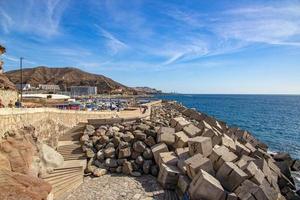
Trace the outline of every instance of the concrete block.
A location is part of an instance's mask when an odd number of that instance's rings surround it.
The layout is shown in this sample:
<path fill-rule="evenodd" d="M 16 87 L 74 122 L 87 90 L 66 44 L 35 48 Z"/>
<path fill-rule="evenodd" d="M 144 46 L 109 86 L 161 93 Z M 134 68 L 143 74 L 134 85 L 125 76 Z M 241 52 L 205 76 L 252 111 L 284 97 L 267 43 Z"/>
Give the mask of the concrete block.
<path fill-rule="evenodd" d="M 151 149 L 152 152 L 155 160 L 156 162 L 157 164 L 159 159 L 159 154 L 163 152 L 167 152 L 169 151 L 167 145 L 163 143 L 159 143 L 157 144 L 152 146 Z"/>
<path fill-rule="evenodd" d="M 181 193 L 185 193 L 188 189 L 189 186 L 191 182 L 191 180 L 188 176 L 184 175 L 179 175 L 177 186 L 179 188 L 181 192 Z"/>
<path fill-rule="evenodd" d="M 226 200 L 238 200 L 238 198 L 236 194 L 234 193 L 228 193 L 226 197 Z"/>
<path fill-rule="evenodd" d="M 265 180 L 265 176 L 263 172 L 253 163 L 255 162 L 250 161 L 247 165 L 243 171 L 248 175 L 248 179 L 257 184 L 257 185 L 261 185 L 264 180 Z"/>
<path fill-rule="evenodd" d="M 229 149 L 224 146 L 219 146 L 221 147 L 215 147 L 212 152 L 210 156 L 209 157 L 210 160 L 212 161 L 213 165 L 215 171 L 219 171 L 217 170 L 222 166 L 224 162 L 235 162 L 238 158 L 235 154 L 229 151 Z"/>
<path fill-rule="evenodd" d="M 236 146 L 236 149 L 235 153 L 240 156 L 244 155 L 248 155 L 247 156 L 251 154 L 251 152 L 246 146 L 241 143 L 237 141 L 235 142 Z"/>
<path fill-rule="evenodd" d="M 175 133 L 175 129 L 170 127 L 161 127 L 159 128 L 157 134 L 158 132 L 158 135 L 166 133 L 173 134 Z"/>
<path fill-rule="evenodd" d="M 159 174 L 157 179 L 160 184 L 161 184 L 164 189 L 175 189 L 177 185 L 180 173 L 179 169 L 175 166 L 162 164 L 160 167 L 160 169 Z"/>
<path fill-rule="evenodd" d="M 176 148 L 175 151 L 176 154 L 179 159 L 185 160 L 190 157 L 189 152 L 189 148 L 187 147 L 183 147 L 185 148 Z"/>
<path fill-rule="evenodd" d="M 239 160 L 235 163 L 237 166 L 243 170 L 247 165 L 250 161 L 254 161 L 256 159 L 245 155 L 242 155 Z"/>
<path fill-rule="evenodd" d="M 196 154 L 199 153 L 206 157 L 210 155 L 212 151 L 212 145 L 211 138 L 207 137 L 198 136 L 194 138 L 191 138 L 188 140 L 189 152 L 191 156 Z"/>
<path fill-rule="evenodd" d="M 234 140 L 230 138 L 230 137 L 225 134 L 224 134 L 221 139 L 222 140 L 221 144 L 226 147 L 231 151 L 235 152 L 236 150 L 236 146 Z"/>
<path fill-rule="evenodd" d="M 210 160 L 202 155 L 200 154 L 195 154 L 195 155 L 189 158 L 185 161 L 186 165 L 187 173 L 190 178 L 193 179 L 199 171 L 201 169 L 207 172 L 213 176 L 215 175 L 215 173 L 213 169 L 213 166 Z"/>
<path fill-rule="evenodd" d="M 187 174 L 187 169 L 185 160 L 179 159 L 177 163 L 178 170 L 179 169 L 182 173 L 183 174 Z"/>
<path fill-rule="evenodd" d="M 177 117 L 172 119 L 171 119 L 170 123 L 171 127 L 175 128 L 176 133 L 177 132 L 180 131 L 186 126 L 190 124 L 191 123 L 184 118 L 182 117 Z"/>
<path fill-rule="evenodd" d="M 196 176 L 195 176 L 190 185 L 189 189 L 189 193 L 192 200 L 198 200 L 202 199 L 213 200 L 225 200 L 226 194 L 220 182 L 208 173 L 203 170 L 200 170 Z"/>
<path fill-rule="evenodd" d="M 261 188 L 255 184 L 251 181 L 249 180 L 245 180 L 235 191 L 235 192 L 239 199 L 244 200 L 267 200 L 267 197 Z"/>
<path fill-rule="evenodd" d="M 159 154 L 158 164 L 160 167 L 162 163 L 163 164 L 177 166 L 178 158 L 174 152 L 163 152 Z"/>
<path fill-rule="evenodd" d="M 175 133 L 175 142 L 174 147 L 176 148 L 180 148 L 187 147 L 188 145 L 188 141 L 189 137 L 182 131 Z"/>
<path fill-rule="evenodd" d="M 201 132 L 201 129 L 200 129 L 192 124 L 190 124 L 186 126 L 183 128 L 183 130 L 188 136 L 189 137 L 194 138 L 192 137 L 200 136 Z"/>
<path fill-rule="evenodd" d="M 170 133 L 165 133 L 157 135 L 157 143 L 164 143 L 168 145 L 173 145 L 175 142 L 175 135 Z"/>
<path fill-rule="evenodd" d="M 220 145 L 222 141 L 222 134 L 217 130 L 212 128 L 212 129 L 205 128 L 202 134 L 203 137 L 210 137 L 212 141 L 212 145 L 214 146 L 216 145 Z"/>
<path fill-rule="evenodd" d="M 232 192 L 248 177 L 246 173 L 244 172 L 233 163 L 231 162 L 225 162 L 220 168 L 217 173 L 216 176 L 218 180 L 219 180 L 224 188 L 229 191 Z"/>

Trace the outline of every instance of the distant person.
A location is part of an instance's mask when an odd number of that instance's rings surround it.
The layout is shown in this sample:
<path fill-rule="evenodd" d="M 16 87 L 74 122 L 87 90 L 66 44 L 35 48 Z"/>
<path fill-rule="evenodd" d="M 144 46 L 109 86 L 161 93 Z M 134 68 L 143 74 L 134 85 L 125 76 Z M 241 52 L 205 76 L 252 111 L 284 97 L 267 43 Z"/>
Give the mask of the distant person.
<path fill-rule="evenodd" d="M 15 103 L 15 107 L 17 108 L 21 108 L 22 106 L 20 101 L 18 99 Z"/>
<path fill-rule="evenodd" d="M 5 107 L 3 103 L 2 104 L 2 99 L 0 97 L 0 108 L 4 108 Z"/>

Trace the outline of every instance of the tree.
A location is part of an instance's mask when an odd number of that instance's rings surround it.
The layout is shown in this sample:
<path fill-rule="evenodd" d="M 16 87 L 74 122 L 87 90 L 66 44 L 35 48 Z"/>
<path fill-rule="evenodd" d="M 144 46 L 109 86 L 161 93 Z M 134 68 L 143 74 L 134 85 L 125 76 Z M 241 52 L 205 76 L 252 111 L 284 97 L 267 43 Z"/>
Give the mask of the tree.
<path fill-rule="evenodd" d="M 6 52 L 6 48 L 4 46 L 0 45 L 0 54 L 4 54 Z"/>

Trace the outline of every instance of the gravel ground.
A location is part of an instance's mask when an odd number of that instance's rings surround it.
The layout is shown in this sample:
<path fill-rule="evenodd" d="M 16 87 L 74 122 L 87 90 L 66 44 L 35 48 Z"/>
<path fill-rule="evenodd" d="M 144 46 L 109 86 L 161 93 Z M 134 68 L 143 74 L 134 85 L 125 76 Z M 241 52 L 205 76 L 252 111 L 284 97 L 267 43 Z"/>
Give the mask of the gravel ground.
<path fill-rule="evenodd" d="M 96 178 L 86 177 L 85 176 L 84 183 L 65 199 L 70 200 L 154 200 L 161 200 L 166 199 L 165 196 L 167 192 L 164 191 L 154 177 L 149 175 L 144 175 L 140 177 L 131 177 L 123 175 L 115 174 L 109 174 Z"/>

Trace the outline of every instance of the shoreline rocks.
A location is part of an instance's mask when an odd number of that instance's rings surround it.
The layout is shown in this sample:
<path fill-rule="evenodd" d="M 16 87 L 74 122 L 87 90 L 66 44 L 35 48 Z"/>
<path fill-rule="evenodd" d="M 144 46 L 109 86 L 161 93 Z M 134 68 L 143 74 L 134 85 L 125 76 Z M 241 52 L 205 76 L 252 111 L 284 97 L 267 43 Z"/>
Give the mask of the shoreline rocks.
<path fill-rule="evenodd" d="M 166 189 L 175 190 L 179 197 L 188 196 L 193 200 L 202 199 L 222 200 L 237 199 L 254 199 L 279 200 L 284 199 L 291 200 L 300 198 L 296 191 L 295 185 L 291 175 L 291 170 L 299 170 L 299 160 L 293 160 L 288 154 L 282 153 L 271 155 L 267 153 L 268 146 L 256 139 L 247 131 L 238 128 L 230 127 L 224 122 L 215 119 L 207 115 L 185 107 L 175 102 L 163 102 L 161 106 L 156 106 L 151 109 L 151 118 L 126 122 L 119 122 L 109 125 L 97 124 L 95 119 L 93 125 L 87 125 L 81 140 L 83 149 L 89 158 L 87 172 L 99 177 L 107 172 L 116 173 L 121 173 L 133 176 L 140 176 L 144 174 L 150 174 L 157 177 L 159 183 Z"/>

